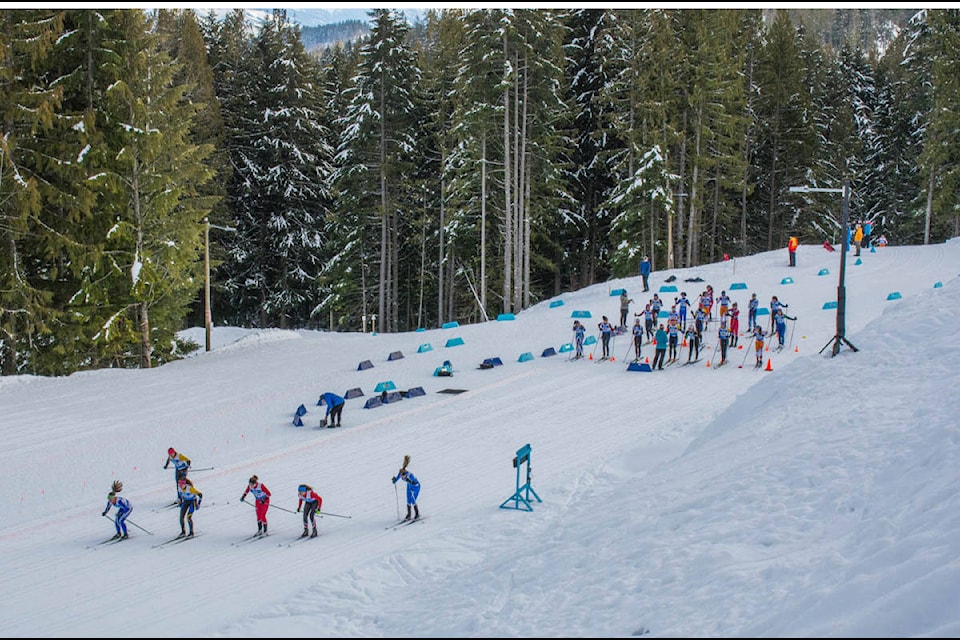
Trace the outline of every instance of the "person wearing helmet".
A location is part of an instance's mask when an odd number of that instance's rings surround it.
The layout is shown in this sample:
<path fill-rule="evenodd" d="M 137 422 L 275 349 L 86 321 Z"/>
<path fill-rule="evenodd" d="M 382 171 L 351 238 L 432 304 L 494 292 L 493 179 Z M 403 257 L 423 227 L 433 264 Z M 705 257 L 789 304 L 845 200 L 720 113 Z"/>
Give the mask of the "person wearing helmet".
<path fill-rule="evenodd" d="M 117 540 L 122 539 L 128 539 L 129 537 L 125 521 L 132 510 L 132 506 L 126 498 L 118 496 L 116 493 L 111 491 L 107 497 L 108 501 L 105 509 L 101 515 L 105 517 L 113 506 L 117 508 L 117 513 L 115 520 L 116 534 L 111 538 Z"/>
<path fill-rule="evenodd" d="M 171 463 L 174 465 L 175 475 L 175 484 L 179 487 L 179 480 L 187 477 L 187 471 L 191 463 L 190 459 L 181 453 L 179 453 L 171 446 L 168 450 L 168 457 L 163 469 L 167 469 Z M 178 499 L 177 504 L 182 505 L 182 500 Z"/>
<path fill-rule="evenodd" d="M 318 533 L 315 519 L 315 515 L 319 510 L 322 504 L 322 499 L 309 485 L 301 484 L 298 488 L 298 492 L 299 500 L 297 510 L 298 513 L 303 507 L 303 532 L 300 537 L 308 537 L 308 521 L 312 528 L 312 533 L 309 534 L 310 537 L 317 537 Z"/>
<path fill-rule="evenodd" d="M 245 502 L 245 499 L 249 492 L 254 496 L 258 530 L 257 535 L 267 535 L 267 524 L 266 513 L 269 507 L 271 493 L 264 484 L 260 482 L 257 475 L 252 475 L 249 480 L 248 485 L 242 495 L 241 502 Z"/>
<path fill-rule="evenodd" d="M 194 526 L 192 516 L 195 511 L 199 509 L 203 495 L 193 484 L 188 478 L 184 477 L 178 479 L 178 493 L 180 501 L 180 519 L 181 533 L 176 537 L 180 538 L 185 537 L 190 538 L 194 538 Z M 187 527 L 184 525 L 189 525 L 189 533 L 187 533 Z"/>

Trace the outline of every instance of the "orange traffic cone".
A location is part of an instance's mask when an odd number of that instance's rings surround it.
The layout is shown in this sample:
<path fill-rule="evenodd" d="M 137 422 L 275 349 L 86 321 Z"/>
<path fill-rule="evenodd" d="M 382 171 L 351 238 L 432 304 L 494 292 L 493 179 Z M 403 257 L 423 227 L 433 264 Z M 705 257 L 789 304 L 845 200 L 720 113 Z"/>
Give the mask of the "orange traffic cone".
<path fill-rule="evenodd" d="M 799 351 L 798 346 L 799 345 L 795 346 L 795 353 L 798 353 Z"/>
<path fill-rule="evenodd" d="M 687 341 L 684 337 L 684 339 L 682 343 L 682 347 L 685 348 L 689 345 L 687 345 Z"/>
<path fill-rule="evenodd" d="M 593 358 L 592 351 L 589 356 L 589 360 L 593 360 Z"/>
<path fill-rule="evenodd" d="M 615 360 L 615 356 L 611 356 L 610 358 L 611 362 L 614 362 Z"/>
<path fill-rule="evenodd" d="M 649 364 L 649 357 L 645 357 L 645 364 Z"/>
<path fill-rule="evenodd" d="M 771 359 L 768 358 L 767 364 L 765 370 L 768 371 L 772 371 L 772 363 Z"/>
<path fill-rule="evenodd" d="M 707 359 L 706 363 L 706 367 L 709 368 L 711 367 L 711 364 L 709 359 Z"/>

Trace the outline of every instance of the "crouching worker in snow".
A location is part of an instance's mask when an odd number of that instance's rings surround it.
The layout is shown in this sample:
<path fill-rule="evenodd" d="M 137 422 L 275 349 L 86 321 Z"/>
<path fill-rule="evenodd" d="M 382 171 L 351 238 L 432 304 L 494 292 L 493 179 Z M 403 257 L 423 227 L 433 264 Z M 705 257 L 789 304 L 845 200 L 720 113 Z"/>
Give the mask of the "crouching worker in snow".
<path fill-rule="evenodd" d="M 326 412 L 322 426 L 327 426 L 330 428 L 342 426 L 341 422 L 343 409 L 345 404 L 344 398 L 331 392 L 325 392 L 322 397 L 326 408 Z"/>

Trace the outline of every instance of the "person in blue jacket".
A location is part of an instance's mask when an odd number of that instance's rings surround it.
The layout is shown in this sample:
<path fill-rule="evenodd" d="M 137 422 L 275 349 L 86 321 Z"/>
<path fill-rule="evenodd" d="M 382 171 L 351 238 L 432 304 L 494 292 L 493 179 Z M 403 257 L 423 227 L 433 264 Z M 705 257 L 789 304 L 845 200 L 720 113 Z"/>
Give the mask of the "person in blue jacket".
<path fill-rule="evenodd" d="M 404 480 L 407 484 L 406 494 L 407 512 L 405 520 L 411 520 L 411 507 L 414 513 L 413 519 L 419 519 L 420 517 L 417 501 L 418 495 L 420 491 L 420 484 L 417 478 L 410 472 L 407 469 L 410 459 L 410 455 L 404 455 L 404 463 L 397 475 L 392 478 L 393 485 L 400 480 Z"/>
<path fill-rule="evenodd" d="M 667 333 L 663 324 L 660 324 L 655 336 L 655 356 L 652 364 L 651 365 L 651 370 L 657 369 L 662 370 L 667 348 L 668 338 Z"/>
<path fill-rule="evenodd" d="M 324 403 L 327 407 L 325 417 L 322 423 L 330 428 L 342 426 L 341 422 L 343 409 L 345 404 L 344 398 L 331 392 L 325 392 L 322 396 Z"/>
<path fill-rule="evenodd" d="M 645 292 L 649 291 L 648 280 L 651 270 L 651 263 L 648 256 L 644 256 L 641 261 L 639 266 L 639 270 L 643 283 L 643 291 Z"/>
<path fill-rule="evenodd" d="M 119 496 L 111 491 L 108 495 L 108 501 L 105 509 L 101 514 L 106 517 L 112 506 L 117 508 L 117 514 L 115 519 L 116 535 L 111 539 L 127 539 L 129 537 L 126 525 L 126 520 L 132 510 L 132 506 L 127 499 Z"/>

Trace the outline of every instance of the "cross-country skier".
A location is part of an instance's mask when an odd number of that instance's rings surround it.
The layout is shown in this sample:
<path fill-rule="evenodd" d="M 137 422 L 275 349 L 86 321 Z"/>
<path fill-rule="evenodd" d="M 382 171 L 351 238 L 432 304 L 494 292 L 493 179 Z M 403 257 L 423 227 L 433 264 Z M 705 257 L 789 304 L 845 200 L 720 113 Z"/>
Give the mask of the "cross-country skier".
<path fill-rule="evenodd" d="M 693 323 L 686 328 L 685 335 L 685 339 L 688 344 L 688 363 L 699 357 L 700 345 L 700 336 Z"/>
<path fill-rule="evenodd" d="M 629 306 L 633 301 L 633 299 L 628 297 L 626 290 L 622 290 L 620 297 L 620 322 L 619 326 L 626 330 L 626 325 L 629 314 Z"/>
<path fill-rule="evenodd" d="M 411 520 L 411 507 L 414 512 L 413 519 L 419 519 L 420 517 L 417 500 L 421 485 L 416 477 L 406 469 L 411 459 L 409 455 L 405 455 L 403 465 L 396 476 L 392 477 L 393 484 L 396 484 L 398 480 L 402 480 L 407 483 L 406 494 L 407 512 L 405 520 Z"/>
<path fill-rule="evenodd" d="M 730 346 L 736 348 L 738 344 L 739 332 L 739 315 L 740 313 L 737 302 L 733 302 L 731 307 L 727 314 L 730 319 L 729 330 L 730 328 Z"/>
<path fill-rule="evenodd" d="M 645 307 L 643 314 L 645 326 L 645 335 L 648 342 L 653 340 L 655 332 L 655 320 L 651 304 L 648 303 Z"/>
<path fill-rule="evenodd" d="M 269 507 L 271 492 L 259 480 L 257 474 L 250 477 L 248 484 L 243 493 L 240 501 L 245 503 L 245 499 L 249 492 L 255 499 L 255 506 L 258 530 L 258 535 L 267 535 L 267 524 L 266 513 Z"/>
<path fill-rule="evenodd" d="M 112 507 L 118 508 L 115 520 L 116 533 L 112 539 L 126 539 L 129 537 L 125 521 L 132 510 L 132 505 L 126 498 L 122 497 L 111 491 L 107 497 L 108 501 L 105 509 L 102 513 L 102 516 L 106 516 Z"/>
<path fill-rule="evenodd" d="M 598 329 L 600 330 L 602 343 L 602 358 L 605 359 L 609 358 L 610 341 L 612 333 L 612 326 L 608 320 L 607 316 L 603 315 L 602 318 L 602 322 L 598 323 Z"/>
<path fill-rule="evenodd" d="M 174 465 L 175 475 L 175 485 L 179 487 L 179 479 L 186 478 L 188 470 L 191 464 L 191 460 L 183 454 L 177 452 L 172 446 L 168 450 L 168 457 L 163 469 L 167 469 L 171 463 Z M 182 503 L 178 498 L 178 504 Z"/>
<path fill-rule="evenodd" d="M 726 364 L 728 342 L 730 333 L 726 325 L 726 319 L 721 316 L 721 323 L 718 331 L 718 335 L 721 358 L 719 365 L 723 365 Z"/>
<path fill-rule="evenodd" d="M 796 318 L 785 315 L 782 308 L 777 311 L 775 318 L 775 327 L 778 338 L 779 349 L 782 349 L 785 341 L 786 325 L 786 320 L 796 320 Z"/>
<path fill-rule="evenodd" d="M 297 510 L 298 513 L 303 507 L 303 532 L 300 537 L 308 537 L 308 523 L 312 525 L 312 533 L 309 537 L 317 537 L 318 533 L 315 519 L 315 515 L 322 505 L 322 499 L 309 485 L 301 484 L 298 488 L 298 492 L 299 500 Z"/>
<path fill-rule="evenodd" d="M 692 303 L 687 297 L 685 292 L 681 292 L 680 296 L 676 301 L 676 305 L 678 312 L 681 329 L 685 330 L 687 323 L 687 309 Z"/>
<path fill-rule="evenodd" d="M 583 358 L 583 347 L 586 330 L 579 320 L 574 320 L 573 329 L 576 347 L 575 358 Z"/>
<path fill-rule="evenodd" d="M 641 350 L 644 334 L 644 330 L 640 323 L 640 318 L 636 315 L 634 324 L 632 328 L 632 332 L 635 350 L 635 361 L 639 361 L 641 356 Z"/>
<path fill-rule="evenodd" d="M 756 362 L 756 367 L 758 368 L 762 366 L 762 362 L 765 337 L 765 333 L 761 326 L 757 324 L 754 326 L 753 337 L 755 342 Z"/>
<path fill-rule="evenodd" d="M 178 487 L 179 497 L 181 501 L 180 506 L 180 521 L 181 531 L 178 537 L 188 537 L 192 538 L 194 535 L 193 513 L 200 508 L 203 495 L 193 484 L 187 477 L 178 479 Z M 186 530 L 185 524 L 189 525 L 189 534 Z"/>
<path fill-rule="evenodd" d="M 753 330 L 754 326 L 756 325 L 756 321 L 759 304 L 759 300 L 757 298 L 756 293 L 753 293 L 748 304 L 748 332 Z"/>

